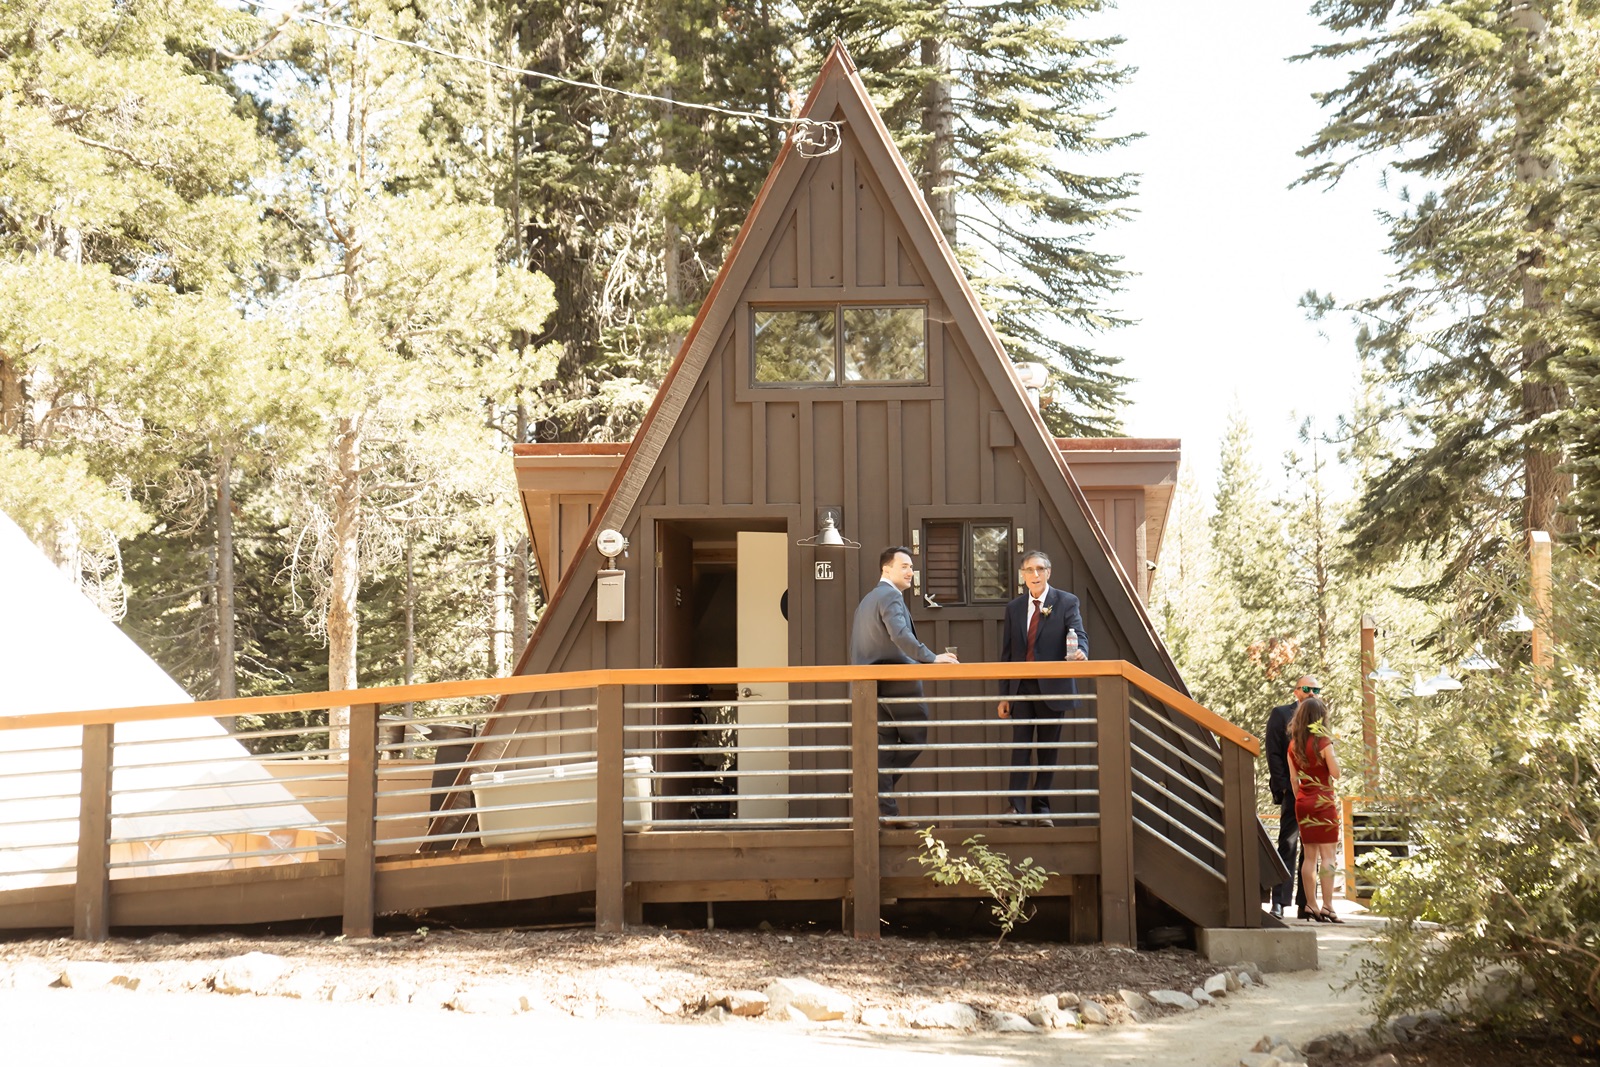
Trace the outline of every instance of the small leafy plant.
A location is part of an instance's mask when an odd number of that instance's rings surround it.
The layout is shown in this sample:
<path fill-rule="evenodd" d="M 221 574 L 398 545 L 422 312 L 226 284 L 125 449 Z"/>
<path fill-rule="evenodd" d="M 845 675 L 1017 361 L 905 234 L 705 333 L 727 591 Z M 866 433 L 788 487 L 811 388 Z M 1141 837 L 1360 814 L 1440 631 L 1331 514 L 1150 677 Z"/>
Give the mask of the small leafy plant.
<path fill-rule="evenodd" d="M 1030 896 L 1037 894 L 1057 872 L 1046 870 L 1028 857 L 1015 864 L 1005 853 L 992 850 L 982 843 L 982 834 L 976 834 L 966 839 L 959 854 L 953 853 L 945 842 L 935 837 L 931 827 L 918 831 L 923 848 L 916 858 L 928 876 L 940 885 L 967 884 L 979 889 L 992 900 L 991 913 L 1000 930 L 997 945 L 1020 923 L 1030 920 L 1037 910 L 1028 903 Z"/>

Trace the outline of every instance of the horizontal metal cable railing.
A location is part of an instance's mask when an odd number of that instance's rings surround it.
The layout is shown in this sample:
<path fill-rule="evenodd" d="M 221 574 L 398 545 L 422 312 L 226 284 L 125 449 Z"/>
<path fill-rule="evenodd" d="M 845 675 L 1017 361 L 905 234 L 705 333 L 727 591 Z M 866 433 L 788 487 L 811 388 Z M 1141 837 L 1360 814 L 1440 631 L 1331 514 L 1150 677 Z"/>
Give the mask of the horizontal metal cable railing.
<path fill-rule="evenodd" d="M 958 827 L 1005 823 L 1014 804 L 1028 824 L 1107 832 L 1105 815 L 1150 829 L 1214 870 L 1234 856 L 1239 823 L 1222 798 L 1239 765 L 1218 760 L 1217 737 L 1253 758 L 1255 741 L 1127 663 L 1001 664 L 587 672 L 90 712 L 0 716 L 0 893 L 20 883 L 41 884 L 343 859 L 346 880 L 359 872 L 370 890 L 379 859 L 442 850 L 514 847 L 562 838 L 597 838 L 604 857 L 608 836 L 697 831 L 848 830 L 893 823 Z M 996 717 L 1000 677 L 1077 678 L 1075 694 L 1013 696 L 1011 719 Z M 789 694 L 725 698 L 748 683 L 800 686 Z M 250 716 L 263 727 L 229 734 L 216 717 Z M 1103 792 L 1108 765 L 1125 798 L 1109 809 Z M 905 734 L 903 715 L 920 702 L 928 716 Z M 911 679 L 927 683 L 926 698 L 897 695 Z M 81 826 L 99 827 L 87 853 L 77 847 Z M 701 683 L 716 691 L 686 699 L 681 691 Z M 107 804 L 98 814 L 89 799 L 102 784 Z M 326 721 L 331 708 L 347 710 L 349 723 Z M 263 718 L 300 712 L 305 724 Z M 380 717 L 387 706 L 405 706 L 404 717 Z M 1107 716 L 1124 724 L 1105 735 Z"/>
<path fill-rule="evenodd" d="M 1226 865 L 1226 831 L 1222 794 L 1224 780 L 1220 748 L 1211 736 L 1185 730 L 1167 709 L 1135 692 L 1129 696 L 1130 743 L 1136 825 L 1163 838 L 1194 861 L 1224 876 Z"/>

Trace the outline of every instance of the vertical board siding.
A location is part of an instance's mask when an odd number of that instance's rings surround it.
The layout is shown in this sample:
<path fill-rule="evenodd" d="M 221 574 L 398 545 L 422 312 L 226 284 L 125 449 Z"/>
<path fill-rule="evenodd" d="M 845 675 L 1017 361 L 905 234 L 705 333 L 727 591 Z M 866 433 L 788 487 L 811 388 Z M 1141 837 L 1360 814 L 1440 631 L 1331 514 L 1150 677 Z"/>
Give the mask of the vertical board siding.
<path fill-rule="evenodd" d="M 676 503 L 705 505 L 710 503 L 709 490 L 710 452 L 709 444 L 710 420 L 708 397 L 710 391 L 703 386 L 691 400 L 675 449 L 668 453 L 676 456 L 676 467 L 679 486 Z"/>
<path fill-rule="evenodd" d="M 858 521 L 852 527 L 862 533 L 851 535 L 859 539 L 870 532 L 886 539 L 891 537 L 891 505 L 886 492 L 873 491 L 873 487 L 888 486 L 890 469 L 899 461 L 897 440 L 891 445 L 888 435 L 888 402 L 860 402 L 854 406 L 855 453 L 845 460 L 854 465 L 857 472 L 855 477 Z"/>
<path fill-rule="evenodd" d="M 766 272 L 769 286 L 773 288 L 795 288 L 799 285 L 798 230 L 798 221 L 795 214 L 791 214 L 781 227 L 781 234 L 772 252 Z"/>
<path fill-rule="evenodd" d="M 855 177 L 855 231 L 849 235 L 855 246 L 856 285 L 863 287 L 882 287 L 886 281 L 885 256 L 885 213 L 875 188 L 858 158 L 853 158 L 851 170 Z"/>
<path fill-rule="evenodd" d="M 844 452 L 843 403 L 820 401 L 812 405 L 812 494 L 816 506 L 844 504 L 844 466 L 846 459 Z"/>
<path fill-rule="evenodd" d="M 816 160 L 809 187 L 811 216 L 809 230 L 810 265 L 809 284 L 816 287 L 839 287 L 843 285 L 843 249 L 844 237 L 842 220 L 843 152 L 836 152 Z"/>
<path fill-rule="evenodd" d="M 722 437 L 713 444 L 723 455 L 722 500 L 727 505 L 752 504 L 757 502 L 753 474 L 755 464 L 753 404 L 732 402 L 736 386 L 736 376 L 742 370 L 737 347 L 730 336 L 720 348 L 719 366 L 713 368 L 722 384 L 721 392 L 723 405 Z"/>
<path fill-rule="evenodd" d="M 930 402 L 923 400 L 901 402 L 901 417 L 903 436 L 897 447 L 891 442 L 902 473 L 902 511 L 895 521 L 904 525 L 904 508 L 935 504 L 930 457 L 935 444 L 931 422 Z"/>
<path fill-rule="evenodd" d="M 765 403 L 766 441 L 766 502 L 777 504 L 801 504 L 800 490 L 799 453 L 800 440 L 798 416 L 800 407 L 798 403 Z"/>

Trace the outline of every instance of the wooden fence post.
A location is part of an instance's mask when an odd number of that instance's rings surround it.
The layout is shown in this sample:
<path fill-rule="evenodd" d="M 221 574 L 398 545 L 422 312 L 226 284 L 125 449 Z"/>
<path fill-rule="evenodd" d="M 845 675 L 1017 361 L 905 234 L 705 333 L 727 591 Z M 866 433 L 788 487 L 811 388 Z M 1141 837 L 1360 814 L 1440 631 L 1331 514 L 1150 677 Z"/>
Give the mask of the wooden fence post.
<path fill-rule="evenodd" d="M 851 682 L 852 794 L 851 804 L 853 859 L 852 897 L 852 932 L 857 939 L 878 939 L 880 934 L 881 888 L 878 780 L 877 683 L 872 681 Z"/>
<path fill-rule="evenodd" d="M 1534 612 L 1534 627 L 1531 637 L 1531 659 L 1535 668 L 1548 668 L 1554 663 L 1549 638 L 1552 607 L 1552 546 L 1550 534 L 1545 531 L 1531 531 L 1529 535 L 1530 581 Z"/>
<path fill-rule="evenodd" d="M 76 872 L 74 891 L 74 938 L 89 941 L 103 941 L 109 936 L 110 888 L 110 852 L 114 724 L 94 723 L 82 727 L 81 783 Z"/>
<path fill-rule="evenodd" d="M 626 889 L 623 830 L 624 812 L 624 715 L 622 686 L 602 685 L 597 690 L 596 749 L 597 753 L 595 922 L 597 933 L 621 933 L 626 925 Z"/>
<path fill-rule="evenodd" d="M 1096 679 L 1097 755 L 1099 785 L 1100 911 L 1102 941 L 1109 944 L 1136 944 L 1135 879 L 1134 875 L 1131 747 L 1127 680 L 1119 675 Z"/>
<path fill-rule="evenodd" d="M 1256 790 L 1254 776 L 1254 757 L 1239 745 L 1223 739 L 1220 743 L 1222 757 L 1226 894 L 1228 925 L 1234 928 L 1252 928 L 1261 926 L 1259 855 L 1257 849 Z"/>
<path fill-rule="evenodd" d="M 1362 728 L 1364 788 L 1367 795 L 1378 795 L 1380 769 L 1376 717 L 1376 680 L 1371 676 L 1377 669 L 1375 650 L 1376 622 L 1371 614 L 1362 614 L 1360 630 L 1361 647 L 1360 670 L 1362 689 Z"/>
<path fill-rule="evenodd" d="M 348 734 L 347 783 L 346 807 L 347 819 L 343 885 L 343 934 L 347 937 L 371 937 L 374 930 L 375 908 L 375 862 L 378 720 L 378 704 L 363 704 L 351 706 Z"/>

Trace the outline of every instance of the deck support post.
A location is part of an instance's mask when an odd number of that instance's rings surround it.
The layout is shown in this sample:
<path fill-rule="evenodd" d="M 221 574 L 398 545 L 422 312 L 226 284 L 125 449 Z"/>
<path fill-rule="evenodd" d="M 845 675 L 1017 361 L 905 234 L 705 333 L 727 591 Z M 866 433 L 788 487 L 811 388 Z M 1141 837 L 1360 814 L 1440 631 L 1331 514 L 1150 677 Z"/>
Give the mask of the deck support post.
<path fill-rule="evenodd" d="M 1235 928 L 1255 928 L 1261 925 L 1259 854 L 1257 848 L 1254 766 L 1254 756 L 1236 744 L 1224 739 L 1221 743 L 1223 787 L 1225 862 L 1228 926 Z"/>
<path fill-rule="evenodd" d="M 375 704 L 351 705 L 348 734 L 346 811 L 347 815 L 346 842 L 343 878 L 343 911 L 342 932 L 347 937 L 372 937 L 376 908 L 375 867 L 378 719 L 379 707 Z"/>
<path fill-rule="evenodd" d="M 76 872 L 74 891 L 73 937 L 80 940 L 104 941 L 109 935 L 110 889 L 110 852 L 114 726 L 108 722 L 84 725 L 82 735 L 81 783 Z"/>
<path fill-rule="evenodd" d="M 597 753 L 595 926 L 598 933 L 620 933 L 625 929 L 628 908 L 624 864 L 624 791 L 623 768 L 625 753 L 623 691 L 619 685 L 601 685 L 597 691 L 596 749 Z"/>
<path fill-rule="evenodd" d="M 880 934 L 881 885 L 878 780 L 878 727 L 877 683 L 873 681 L 851 682 L 852 798 L 851 804 L 853 858 L 851 931 L 857 939 L 878 939 Z"/>
<path fill-rule="evenodd" d="M 1134 945 L 1137 941 L 1133 839 L 1133 802 L 1128 691 L 1127 679 L 1119 675 L 1096 678 L 1097 754 L 1099 784 L 1100 912 L 1102 942 L 1109 944 Z"/>

